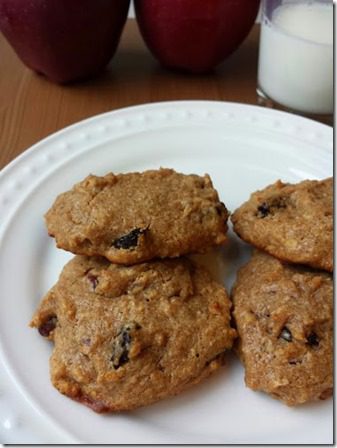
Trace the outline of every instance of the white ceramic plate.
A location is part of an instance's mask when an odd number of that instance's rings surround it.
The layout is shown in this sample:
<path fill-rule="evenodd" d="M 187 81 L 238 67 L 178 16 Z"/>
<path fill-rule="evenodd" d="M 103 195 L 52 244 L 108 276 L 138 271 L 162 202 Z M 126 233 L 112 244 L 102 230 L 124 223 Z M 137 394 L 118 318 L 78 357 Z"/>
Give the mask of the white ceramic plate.
<path fill-rule="evenodd" d="M 70 258 L 69 254 L 55 248 L 53 239 L 48 238 L 42 217 L 57 195 L 90 173 L 125 172 L 165 166 L 187 173 L 209 173 L 223 201 L 232 211 L 247 198 L 251 192 L 278 179 L 295 182 L 308 178 L 323 178 L 332 175 L 332 129 L 312 121 L 283 113 L 246 105 L 208 102 L 167 102 L 124 109 L 95 117 L 70 127 L 40 142 L 9 165 L 0 173 L 0 336 L 1 358 L 0 381 L 0 441 L 8 443 L 163 443 L 221 444 L 242 443 L 333 443 L 332 399 L 291 409 L 264 394 L 251 391 L 244 386 L 243 369 L 234 356 L 229 359 L 228 365 L 202 384 L 179 396 L 133 412 L 114 415 L 99 415 L 61 395 L 50 385 L 48 367 L 51 345 L 27 325 L 41 297 L 56 280 L 63 265 Z M 248 248 L 232 235 L 230 246 L 217 253 L 222 281 L 230 288 L 237 268 L 247 258 Z"/>

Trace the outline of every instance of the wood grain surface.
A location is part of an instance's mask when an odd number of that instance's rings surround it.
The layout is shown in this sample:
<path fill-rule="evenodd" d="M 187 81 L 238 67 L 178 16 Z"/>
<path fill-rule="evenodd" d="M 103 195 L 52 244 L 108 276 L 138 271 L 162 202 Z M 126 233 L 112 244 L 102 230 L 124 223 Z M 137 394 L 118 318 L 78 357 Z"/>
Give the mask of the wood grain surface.
<path fill-rule="evenodd" d="M 169 100 L 200 99 L 233 101 L 253 104 L 257 104 L 256 87 L 259 28 L 256 24 L 250 34 L 241 47 L 211 74 L 200 76 L 195 76 L 164 70 L 151 55 L 143 42 L 134 19 L 129 19 L 124 30 L 118 51 L 104 74 L 93 80 L 66 86 L 55 85 L 43 77 L 35 74 L 23 65 L 1 34 L 0 37 L 0 53 L 1 57 L 0 76 L 0 169 L 26 149 L 41 139 L 62 128 L 85 118 L 118 108 L 145 103 Z"/>

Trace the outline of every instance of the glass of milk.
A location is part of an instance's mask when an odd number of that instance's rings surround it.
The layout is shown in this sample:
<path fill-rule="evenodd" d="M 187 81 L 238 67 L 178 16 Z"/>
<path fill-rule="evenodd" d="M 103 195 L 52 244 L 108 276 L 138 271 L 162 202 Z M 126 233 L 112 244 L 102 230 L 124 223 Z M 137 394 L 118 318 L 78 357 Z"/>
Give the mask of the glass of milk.
<path fill-rule="evenodd" d="M 258 70 L 258 87 L 257 91 L 262 104 L 280 105 L 290 110 L 304 114 L 315 115 L 333 115 L 333 4 L 332 0 L 311 1 L 307 0 L 263 0 L 262 5 L 261 31 Z"/>

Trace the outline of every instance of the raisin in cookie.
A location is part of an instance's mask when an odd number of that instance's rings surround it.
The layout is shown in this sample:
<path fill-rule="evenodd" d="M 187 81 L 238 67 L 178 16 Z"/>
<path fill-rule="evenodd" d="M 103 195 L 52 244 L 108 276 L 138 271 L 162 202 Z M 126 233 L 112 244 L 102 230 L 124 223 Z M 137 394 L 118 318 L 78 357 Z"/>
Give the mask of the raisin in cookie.
<path fill-rule="evenodd" d="M 156 258 L 175 257 L 192 252 L 202 251 L 208 247 L 222 244 L 226 238 L 228 213 L 224 205 L 220 202 L 209 176 L 185 175 L 177 173 L 169 169 L 162 169 L 144 172 L 114 175 L 110 174 L 103 177 L 89 176 L 70 191 L 60 195 L 46 215 L 46 221 L 49 234 L 55 237 L 57 246 L 76 254 L 104 256 L 114 263 L 131 264 Z"/>
<path fill-rule="evenodd" d="M 275 258 L 261 252 L 256 252 L 249 263 L 240 269 L 232 294 L 234 306 L 233 312 L 239 336 L 238 352 L 245 366 L 245 377 L 246 385 L 255 390 L 264 391 L 290 405 L 300 404 L 310 400 L 323 399 L 332 394 L 333 380 L 333 323 L 332 319 L 333 297 L 333 282 L 330 274 L 292 265 L 285 265 Z"/>
<path fill-rule="evenodd" d="M 127 266 L 110 264 L 105 258 L 76 256 L 64 269 L 57 284 L 49 292 L 41 303 L 31 323 L 41 334 L 54 342 L 54 349 L 50 363 L 52 384 L 62 393 L 90 407 L 97 412 L 128 410 L 152 403 L 165 397 L 177 394 L 189 386 L 197 383 L 222 364 L 225 350 L 230 349 L 236 333 L 230 326 L 230 302 L 223 287 L 212 280 L 206 270 L 187 259 L 166 260 Z"/>
<path fill-rule="evenodd" d="M 296 184 L 284 184 L 280 180 L 266 188 L 251 195 L 250 199 L 234 212 L 232 219 L 235 231 L 241 238 L 257 247 L 282 260 L 295 263 L 305 264 L 315 268 L 332 271 L 333 267 L 333 182 L 331 178 L 321 181 L 306 181 Z"/>

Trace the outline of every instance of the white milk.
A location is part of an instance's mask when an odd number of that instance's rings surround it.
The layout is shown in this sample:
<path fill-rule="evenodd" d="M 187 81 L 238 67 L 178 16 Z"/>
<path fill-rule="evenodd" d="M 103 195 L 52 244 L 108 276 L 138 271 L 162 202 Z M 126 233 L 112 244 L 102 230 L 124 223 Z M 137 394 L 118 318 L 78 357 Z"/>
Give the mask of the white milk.
<path fill-rule="evenodd" d="M 264 18 L 261 28 L 261 33 L 258 78 L 259 86 L 268 97 L 287 107 L 303 112 L 321 114 L 333 114 L 333 4 L 326 4 L 298 2 L 290 4 L 283 4 L 274 10 L 272 16 L 272 23 Z"/>

